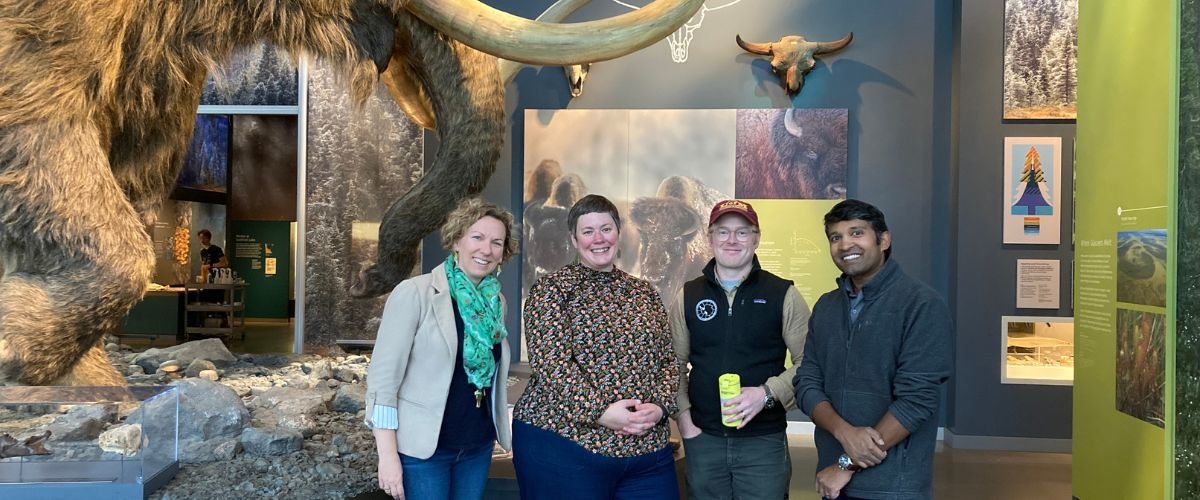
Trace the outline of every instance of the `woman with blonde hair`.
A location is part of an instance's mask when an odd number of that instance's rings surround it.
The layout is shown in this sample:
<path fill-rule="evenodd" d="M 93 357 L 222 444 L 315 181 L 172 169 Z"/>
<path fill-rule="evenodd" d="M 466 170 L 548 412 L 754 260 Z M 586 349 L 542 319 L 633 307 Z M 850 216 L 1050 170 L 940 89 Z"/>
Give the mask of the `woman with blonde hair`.
<path fill-rule="evenodd" d="M 510 356 L 504 323 L 505 303 L 497 277 L 500 264 L 517 253 L 517 243 L 511 213 L 479 198 L 465 199 L 449 216 L 441 231 L 443 246 L 450 252 L 445 261 L 428 273 L 401 282 L 390 294 L 385 307 L 367 375 L 366 424 L 373 429 L 379 457 L 378 472 L 380 489 L 394 498 L 429 499 L 482 499 L 495 442 L 511 449 L 506 384 Z"/>

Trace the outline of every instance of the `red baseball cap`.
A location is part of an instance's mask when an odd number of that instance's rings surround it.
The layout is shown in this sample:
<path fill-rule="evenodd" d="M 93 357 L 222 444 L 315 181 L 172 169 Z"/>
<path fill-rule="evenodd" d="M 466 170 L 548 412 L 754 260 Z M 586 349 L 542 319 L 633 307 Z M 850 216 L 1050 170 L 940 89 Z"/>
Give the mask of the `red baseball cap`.
<path fill-rule="evenodd" d="M 734 199 L 732 200 L 725 200 L 717 203 L 712 209 L 709 220 L 709 226 L 713 225 L 721 216 L 730 213 L 735 213 L 747 219 L 754 227 L 759 227 L 759 223 L 757 214 L 754 209 L 749 203 L 739 200 Z"/>

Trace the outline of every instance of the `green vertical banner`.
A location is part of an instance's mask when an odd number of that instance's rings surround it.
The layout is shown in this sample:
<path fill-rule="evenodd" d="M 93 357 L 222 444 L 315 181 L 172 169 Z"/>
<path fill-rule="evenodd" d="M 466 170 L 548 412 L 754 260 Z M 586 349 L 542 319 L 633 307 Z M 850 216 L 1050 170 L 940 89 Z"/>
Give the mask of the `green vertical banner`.
<path fill-rule="evenodd" d="M 230 265 L 246 283 L 246 316 L 252 318 L 288 318 L 290 251 L 290 221 L 231 221 L 231 233 L 229 240 Z"/>
<path fill-rule="evenodd" d="M 1073 493 L 1079 500 L 1171 498 L 1171 468 L 1166 465 L 1171 452 L 1174 334 L 1170 291 L 1174 288 L 1171 172 L 1174 168 L 1177 0 L 1091 0 L 1079 2 L 1078 51 L 1078 99 L 1074 289 L 1076 336 L 1076 365 L 1073 401 Z"/>
<path fill-rule="evenodd" d="M 1177 261 L 1174 275 L 1183 288 L 1175 288 L 1174 304 L 1176 341 L 1174 401 L 1174 477 L 1174 498 L 1200 498 L 1200 384 L 1200 293 L 1196 293 L 1197 279 L 1200 275 L 1200 0 L 1182 0 L 1180 7 L 1178 157 L 1175 206 L 1177 235 L 1175 242 Z"/>

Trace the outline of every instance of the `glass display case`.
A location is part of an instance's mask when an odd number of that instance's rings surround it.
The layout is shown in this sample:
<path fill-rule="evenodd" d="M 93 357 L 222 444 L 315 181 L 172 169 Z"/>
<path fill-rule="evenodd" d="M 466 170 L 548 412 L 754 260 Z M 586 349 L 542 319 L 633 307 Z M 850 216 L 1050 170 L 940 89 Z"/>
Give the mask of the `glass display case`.
<path fill-rule="evenodd" d="M 1003 316 L 1002 321 L 1001 370 L 1002 384 L 1072 385 L 1074 366 L 1074 338 L 1073 317 L 1043 317 Z"/>
<path fill-rule="evenodd" d="M 177 387 L 0 387 L 0 498 L 29 499 L 48 498 L 143 499 L 168 482 L 178 470 L 178 426 L 179 396 Z"/>

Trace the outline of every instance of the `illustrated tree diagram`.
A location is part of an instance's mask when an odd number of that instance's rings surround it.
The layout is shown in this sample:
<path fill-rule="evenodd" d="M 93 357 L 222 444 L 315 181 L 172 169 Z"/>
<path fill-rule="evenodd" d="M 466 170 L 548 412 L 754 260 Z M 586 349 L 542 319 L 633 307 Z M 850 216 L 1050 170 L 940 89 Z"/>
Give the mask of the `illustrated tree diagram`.
<path fill-rule="evenodd" d="M 1031 145 L 1025 156 L 1022 173 L 1019 182 L 1024 185 L 1020 198 L 1014 204 L 1011 212 L 1015 215 L 1051 215 L 1052 207 L 1046 199 L 1042 186 L 1046 181 L 1044 177 L 1040 156 L 1034 147 Z"/>

